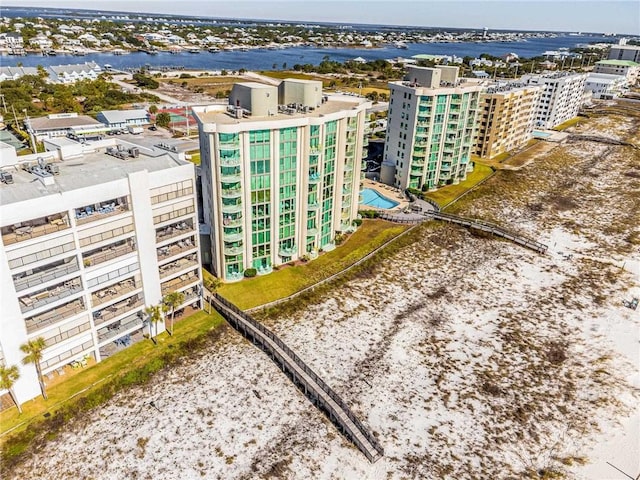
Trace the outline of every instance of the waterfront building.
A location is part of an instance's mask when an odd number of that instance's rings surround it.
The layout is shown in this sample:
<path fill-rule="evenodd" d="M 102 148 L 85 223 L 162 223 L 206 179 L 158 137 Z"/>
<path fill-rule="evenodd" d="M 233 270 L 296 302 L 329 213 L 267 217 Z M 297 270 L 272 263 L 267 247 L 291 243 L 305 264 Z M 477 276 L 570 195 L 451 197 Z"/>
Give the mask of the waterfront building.
<path fill-rule="evenodd" d="M 584 99 L 587 74 L 563 72 L 549 73 L 525 75 L 521 78 L 521 83 L 531 86 L 541 86 L 541 94 L 536 109 L 535 127 L 550 129 L 577 116 Z"/>
<path fill-rule="evenodd" d="M 7 80 L 16 80 L 25 75 L 38 75 L 38 71 L 37 67 L 12 67 L 0 66 L 0 82 Z"/>
<path fill-rule="evenodd" d="M 594 99 L 613 99 L 618 97 L 628 90 L 629 84 L 627 77 L 620 75 L 616 75 L 597 73 L 590 73 L 587 78 L 585 86 L 586 90 L 592 93 Z"/>
<path fill-rule="evenodd" d="M 466 179 L 466 173 L 472 169 L 470 158 L 475 135 L 479 96 L 483 87 L 480 80 L 458 78 L 458 67 L 442 66 L 431 68 L 410 66 L 404 81 L 390 82 L 390 99 L 385 149 L 381 175 L 381 181 L 403 189 L 410 188 L 429 190 Z"/>
<path fill-rule="evenodd" d="M 28 119 L 25 120 L 25 125 L 27 132 L 32 133 L 39 142 L 47 138 L 64 137 L 71 133 L 77 136 L 89 134 L 106 134 L 109 128 L 91 117 L 74 113 L 62 113 L 60 114 L 53 114 L 43 117 Z"/>
<path fill-rule="evenodd" d="M 65 372 L 68 366 L 101 360 L 133 342 L 140 341 L 150 328 L 144 307 L 159 304 L 165 294 L 178 290 L 186 295 L 183 307 L 199 304 L 201 279 L 194 166 L 173 152 L 112 138 L 83 145 L 65 138 L 50 139 L 47 143 L 59 147 L 37 155 L 17 156 L 14 148 L 1 143 L 0 224 L 1 230 L 0 263 L 2 310 L 0 317 L 0 359 L 7 365 L 18 365 L 21 375 L 14 388 L 20 403 L 40 394 L 34 365 L 23 365 L 20 345 L 41 336 L 47 342 L 40 364 L 46 381 Z M 165 330 L 161 322 L 152 327 L 154 335 Z"/>
<path fill-rule="evenodd" d="M 622 60 L 631 61 L 636 63 L 640 63 L 640 45 L 632 45 L 621 44 L 617 45 L 613 45 L 609 51 L 608 60 Z"/>
<path fill-rule="evenodd" d="M 477 132 L 474 148 L 474 154 L 484 158 L 492 158 L 500 154 L 522 147 L 530 140 L 534 125 L 537 105 L 541 92 L 540 87 L 525 86 L 513 83 L 489 85 L 480 95 Z"/>
<path fill-rule="evenodd" d="M 111 110 L 98 112 L 97 120 L 106 125 L 112 129 L 125 129 L 130 126 L 142 126 L 150 123 L 148 111 L 142 109 L 135 109 L 131 110 Z"/>
<path fill-rule="evenodd" d="M 640 76 L 640 63 L 629 60 L 619 60 L 603 60 L 595 63 L 593 72 L 598 74 L 621 75 L 626 77 L 632 86 L 637 81 Z"/>
<path fill-rule="evenodd" d="M 272 267 L 303 258 L 315 258 L 319 251 L 334 249 L 336 233 L 352 231 L 358 208 L 364 129 L 369 102 L 360 97 L 343 95 L 323 95 L 321 82 L 288 79 L 275 86 L 250 82 L 234 84 L 228 106 L 192 107 L 199 125 L 204 218 L 211 231 L 211 262 L 214 273 L 226 281 L 240 280 L 247 269 L 256 269 L 258 274 L 270 273 Z"/>

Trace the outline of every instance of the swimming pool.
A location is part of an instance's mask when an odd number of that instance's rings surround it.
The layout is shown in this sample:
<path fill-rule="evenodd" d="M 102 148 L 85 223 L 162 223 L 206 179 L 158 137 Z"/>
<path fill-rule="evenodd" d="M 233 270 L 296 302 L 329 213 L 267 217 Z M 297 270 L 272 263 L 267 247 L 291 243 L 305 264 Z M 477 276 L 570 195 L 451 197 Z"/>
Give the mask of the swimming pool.
<path fill-rule="evenodd" d="M 547 138 L 551 136 L 551 133 L 534 130 L 531 135 L 535 138 Z"/>
<path fill-rule="evenodd" d="M 395 207 L 400 203 L 389 199 L 379 193 L 375 190 L 368 188 L 366 188 L 361 192 L 362 198 L 361 204 L 383 209 L 390 209 Z"/>

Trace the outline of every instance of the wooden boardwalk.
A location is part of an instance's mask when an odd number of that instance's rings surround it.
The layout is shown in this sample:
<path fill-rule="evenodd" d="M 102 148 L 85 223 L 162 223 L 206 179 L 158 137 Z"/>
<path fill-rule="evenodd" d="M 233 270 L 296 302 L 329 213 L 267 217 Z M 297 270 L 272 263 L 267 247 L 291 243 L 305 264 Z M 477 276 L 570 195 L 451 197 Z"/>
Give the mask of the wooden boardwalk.
<path fill-rule="evenodd" d="M 487 232 L 499 237 L 504 238 L 524 247 L 535 251 L 539 253 L 545 253 L 549 249 L 547 245 L 509 231 L 497 225 L 485 221 L 467 218 L 441 212 L 427 212 L 425 217 L 460 225 L 465 227 Z"/>
<path fill-rule="evenodd" d="M 275 334 L 244 312 L 215 292 L 212 296 L 212 303 L 216 310 L 237 330 L 244 336 L 258 346 L 270 356 L 317 407 L 324 411 L 329 418 L 349 440 L 358 447 L 370 462 L 374 463 L 384 455 L 383 449 L 371 432 L 362 424 L 339 396 L 288 347 Z"/>

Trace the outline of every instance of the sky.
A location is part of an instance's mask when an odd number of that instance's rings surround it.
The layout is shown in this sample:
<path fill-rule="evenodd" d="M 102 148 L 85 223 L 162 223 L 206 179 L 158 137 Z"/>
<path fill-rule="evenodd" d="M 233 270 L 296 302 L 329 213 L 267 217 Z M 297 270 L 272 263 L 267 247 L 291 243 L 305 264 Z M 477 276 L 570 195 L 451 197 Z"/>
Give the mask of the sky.
<path fill-rule="evenodd" d="M 277 1 L 263 0 L 138 0 L 134 2 L 118 0 L 58 0 L 30 1 L 1 0 L 3 6 L 25 6 L 84 8 L 120 11 L 177 14 L 226 18 L 241 18 L 319 22 L 358 23 L 417 26 L 533 30 L 609 33 L 640 35 L 640 0 L 498 0 L 494 1 L 484 0 L 399 0 L 281 0 Z"/>

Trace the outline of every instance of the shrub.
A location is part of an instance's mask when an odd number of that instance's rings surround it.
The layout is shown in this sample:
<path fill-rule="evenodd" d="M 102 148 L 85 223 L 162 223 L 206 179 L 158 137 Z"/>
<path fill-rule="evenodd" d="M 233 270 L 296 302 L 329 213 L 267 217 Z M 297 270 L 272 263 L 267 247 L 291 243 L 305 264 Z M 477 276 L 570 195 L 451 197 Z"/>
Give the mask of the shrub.
<path fill-rule="evenodd" d="M 248 278 L 255 277 L 257 274 L 257 270 L 254 268 L 249 268 L 244 271 L 244 276 Z"/>
<path fill-rule="evenodd" d="M 179 78 L 182 79 L 194 78 L 194 76 L 190 74 L 186 73 L 181 73 L 183 74 L 180 74 Z"/>
<path fill-rule="evenodd" d="M 351 223 L 355 226 L 359 226 L 362 225 L 363 221 L 362 219 L 356 219 Z"/>

